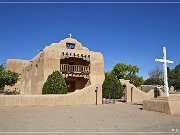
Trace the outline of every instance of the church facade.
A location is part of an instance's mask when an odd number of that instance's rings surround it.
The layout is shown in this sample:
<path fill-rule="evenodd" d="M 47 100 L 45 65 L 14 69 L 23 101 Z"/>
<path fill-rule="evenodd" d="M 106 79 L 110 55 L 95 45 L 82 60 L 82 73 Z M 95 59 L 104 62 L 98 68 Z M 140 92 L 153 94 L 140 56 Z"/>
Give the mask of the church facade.
<path fill-rule="evenodd" d="M 102 86 L 104 79 L 104 60 L 103 56 L 100 52 L 96 52 L 90 51 L 74 38 L 67 38 L 62 40 L 58 43 L 53 43 L 49 46 L 47 46 L 36 55 L 33 59 L 29 60 L 8 59 L 6 65 L 6 69 L 19 73 L 20 78 L 16 84 L 12 87 L 6 87 L 6 89 L 15 89 L 19 91 L 21 95 L 41 95 L 42 91 L 43 85 L 47 79 L 47 78 L 53 71 L 57 70 L 61 72 L 66 82 L 68 89 L 67 94 L 72 93 L 83 90 L 85 88 L 92 85 L 94 86 L 98 84 L 98 85 Z M 94 89 L 91 91 L 94 92 Z"/>

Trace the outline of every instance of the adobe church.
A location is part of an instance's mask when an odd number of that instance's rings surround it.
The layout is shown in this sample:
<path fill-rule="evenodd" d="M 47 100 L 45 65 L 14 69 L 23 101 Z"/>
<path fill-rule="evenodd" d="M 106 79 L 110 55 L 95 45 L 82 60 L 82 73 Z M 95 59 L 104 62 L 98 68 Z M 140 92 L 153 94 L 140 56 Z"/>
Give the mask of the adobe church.
<path fill-rule="evenodd" d="M 75 39 L 70 37 L 71 38 L 66 38 L 58 43 L 53 43 L 49 46 L 47 46 L 37 54 L 34 58 L 30 60 L 8 59 L 6 65 L 6 69 L 19 73 L 20 77 L 19 81 L 12 87 L 7 86 L 6 89 L 15 89 L 19 91 L 21 95 L 41 95 L 42 93 L 43 84 L 46 82 L 47 78 L 53 71 L 57 70 L 61 72 L 66 82 L 68 89 L 68 94 L 83 90 L 85 88 L 91 85 L 95 86 L 95 85 L 103 83 L 104 79 L 104 62 L 103 55 L 99 52 L 94 52 L 85 47 L 79 42 Z M 94 89 L 91 91 L 94 92 Z"/>

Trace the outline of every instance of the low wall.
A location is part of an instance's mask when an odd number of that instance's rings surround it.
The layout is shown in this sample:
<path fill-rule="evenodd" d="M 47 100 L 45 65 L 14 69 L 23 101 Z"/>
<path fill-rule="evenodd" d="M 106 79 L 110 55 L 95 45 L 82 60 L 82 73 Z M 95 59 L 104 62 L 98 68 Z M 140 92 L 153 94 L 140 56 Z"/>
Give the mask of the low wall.
<path fill-rule="evenodd" d="M 132 103 L 137 103 L 142 104 L 143 102 L 143 100 L 149 99 L 154 97 L 154 93 L 150 92 L 151 93 L 146 93 L 137 88 L 133 85 L 132 86 L 132 100 L 131 98 Z"/>
<path fill-rule="evenodd" d="M 153 98 L 154 98 L 154 89 L 152 89 L 148 92 L 147 93 L 142 91 L 134 86 L 133 84 L 132 87 L 133 88 L 132 91 L 132 103 L 136 103 L 143 104 L 143 100 L 147 100 Z M 160 97 L 165 96 L 165 94 L 161 89 L 160 92 Z"/>
<path fill-rule="evenodd" d="M 132 103 L 139 104 L 143 104 L 143 100 L 147 100 L 151 98 L 154 98 L 154 89 L 152 89 L 147 93 L 139 89 L 129 82 L 129 80 L 120 79 L 121 84 L 125 86 L 125 97 L 126 103 Z M 160 96 L 164 96 L 164 93 L 161 89 L 160 92 Z"/>
<path fill-rule="evenodd" d="M 72 93 L 65 94 L 47 95 L 0 95 L 0 107 L 5 107 L 22 106 L 44 106 L 63 105 L 68 105 L 87 104 L 95 104 L 96 102 L 96 92 L 95 94 L 96 85 L 90 85 L 90 86 L 83 88 L 85 89 L 78 90 Z M 97 101 L 98 104 L 102 104 L 102 85 L 99 84 L 98 86 Z"/>
<path fill-rule="evenodd" d="M 173 115 L 177 115 L 180 116 L 180 94 L 173 94 L 168 97 L 163 97 L 155 98 L 148 100 L 144 100 L 143 103 L 143 108 L 144 110 L 153 111 L 165 113 Z"/>

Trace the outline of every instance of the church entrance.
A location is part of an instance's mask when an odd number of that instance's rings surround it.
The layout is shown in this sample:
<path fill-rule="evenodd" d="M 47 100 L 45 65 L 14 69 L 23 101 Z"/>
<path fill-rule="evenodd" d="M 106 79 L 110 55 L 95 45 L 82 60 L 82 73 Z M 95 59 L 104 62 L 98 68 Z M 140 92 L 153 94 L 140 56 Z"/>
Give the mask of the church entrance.
<path fill-rule="evenodd" d="M 71 77 L 73 76 L 66 78 L 65 79 L 67 86 L 68 89 L 67 92 L 68 93 L 74 92 L 76 90 L 80 90 L 89 85 L 90 83 L 88 79 L 85 79 L 81 77 Z"/>
<path fill-rule="evenodd" d="M 66 81 L 66 82 L 68 89 L 67 93 L 74 92 L 75 90 L 75 81 L 71 81 L 70 80 Z"/>

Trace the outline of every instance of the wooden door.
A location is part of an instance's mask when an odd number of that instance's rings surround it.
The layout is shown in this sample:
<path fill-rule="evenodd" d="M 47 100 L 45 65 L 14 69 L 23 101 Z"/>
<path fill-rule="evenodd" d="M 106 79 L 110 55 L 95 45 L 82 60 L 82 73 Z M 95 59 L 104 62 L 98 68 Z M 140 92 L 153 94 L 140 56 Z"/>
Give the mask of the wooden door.
<path fill-rule="evenodd" d="M 67 90 L 68 93 L 76 91 L 75 90 L 75 81 L 67 81 L 68 92 Z"/>

